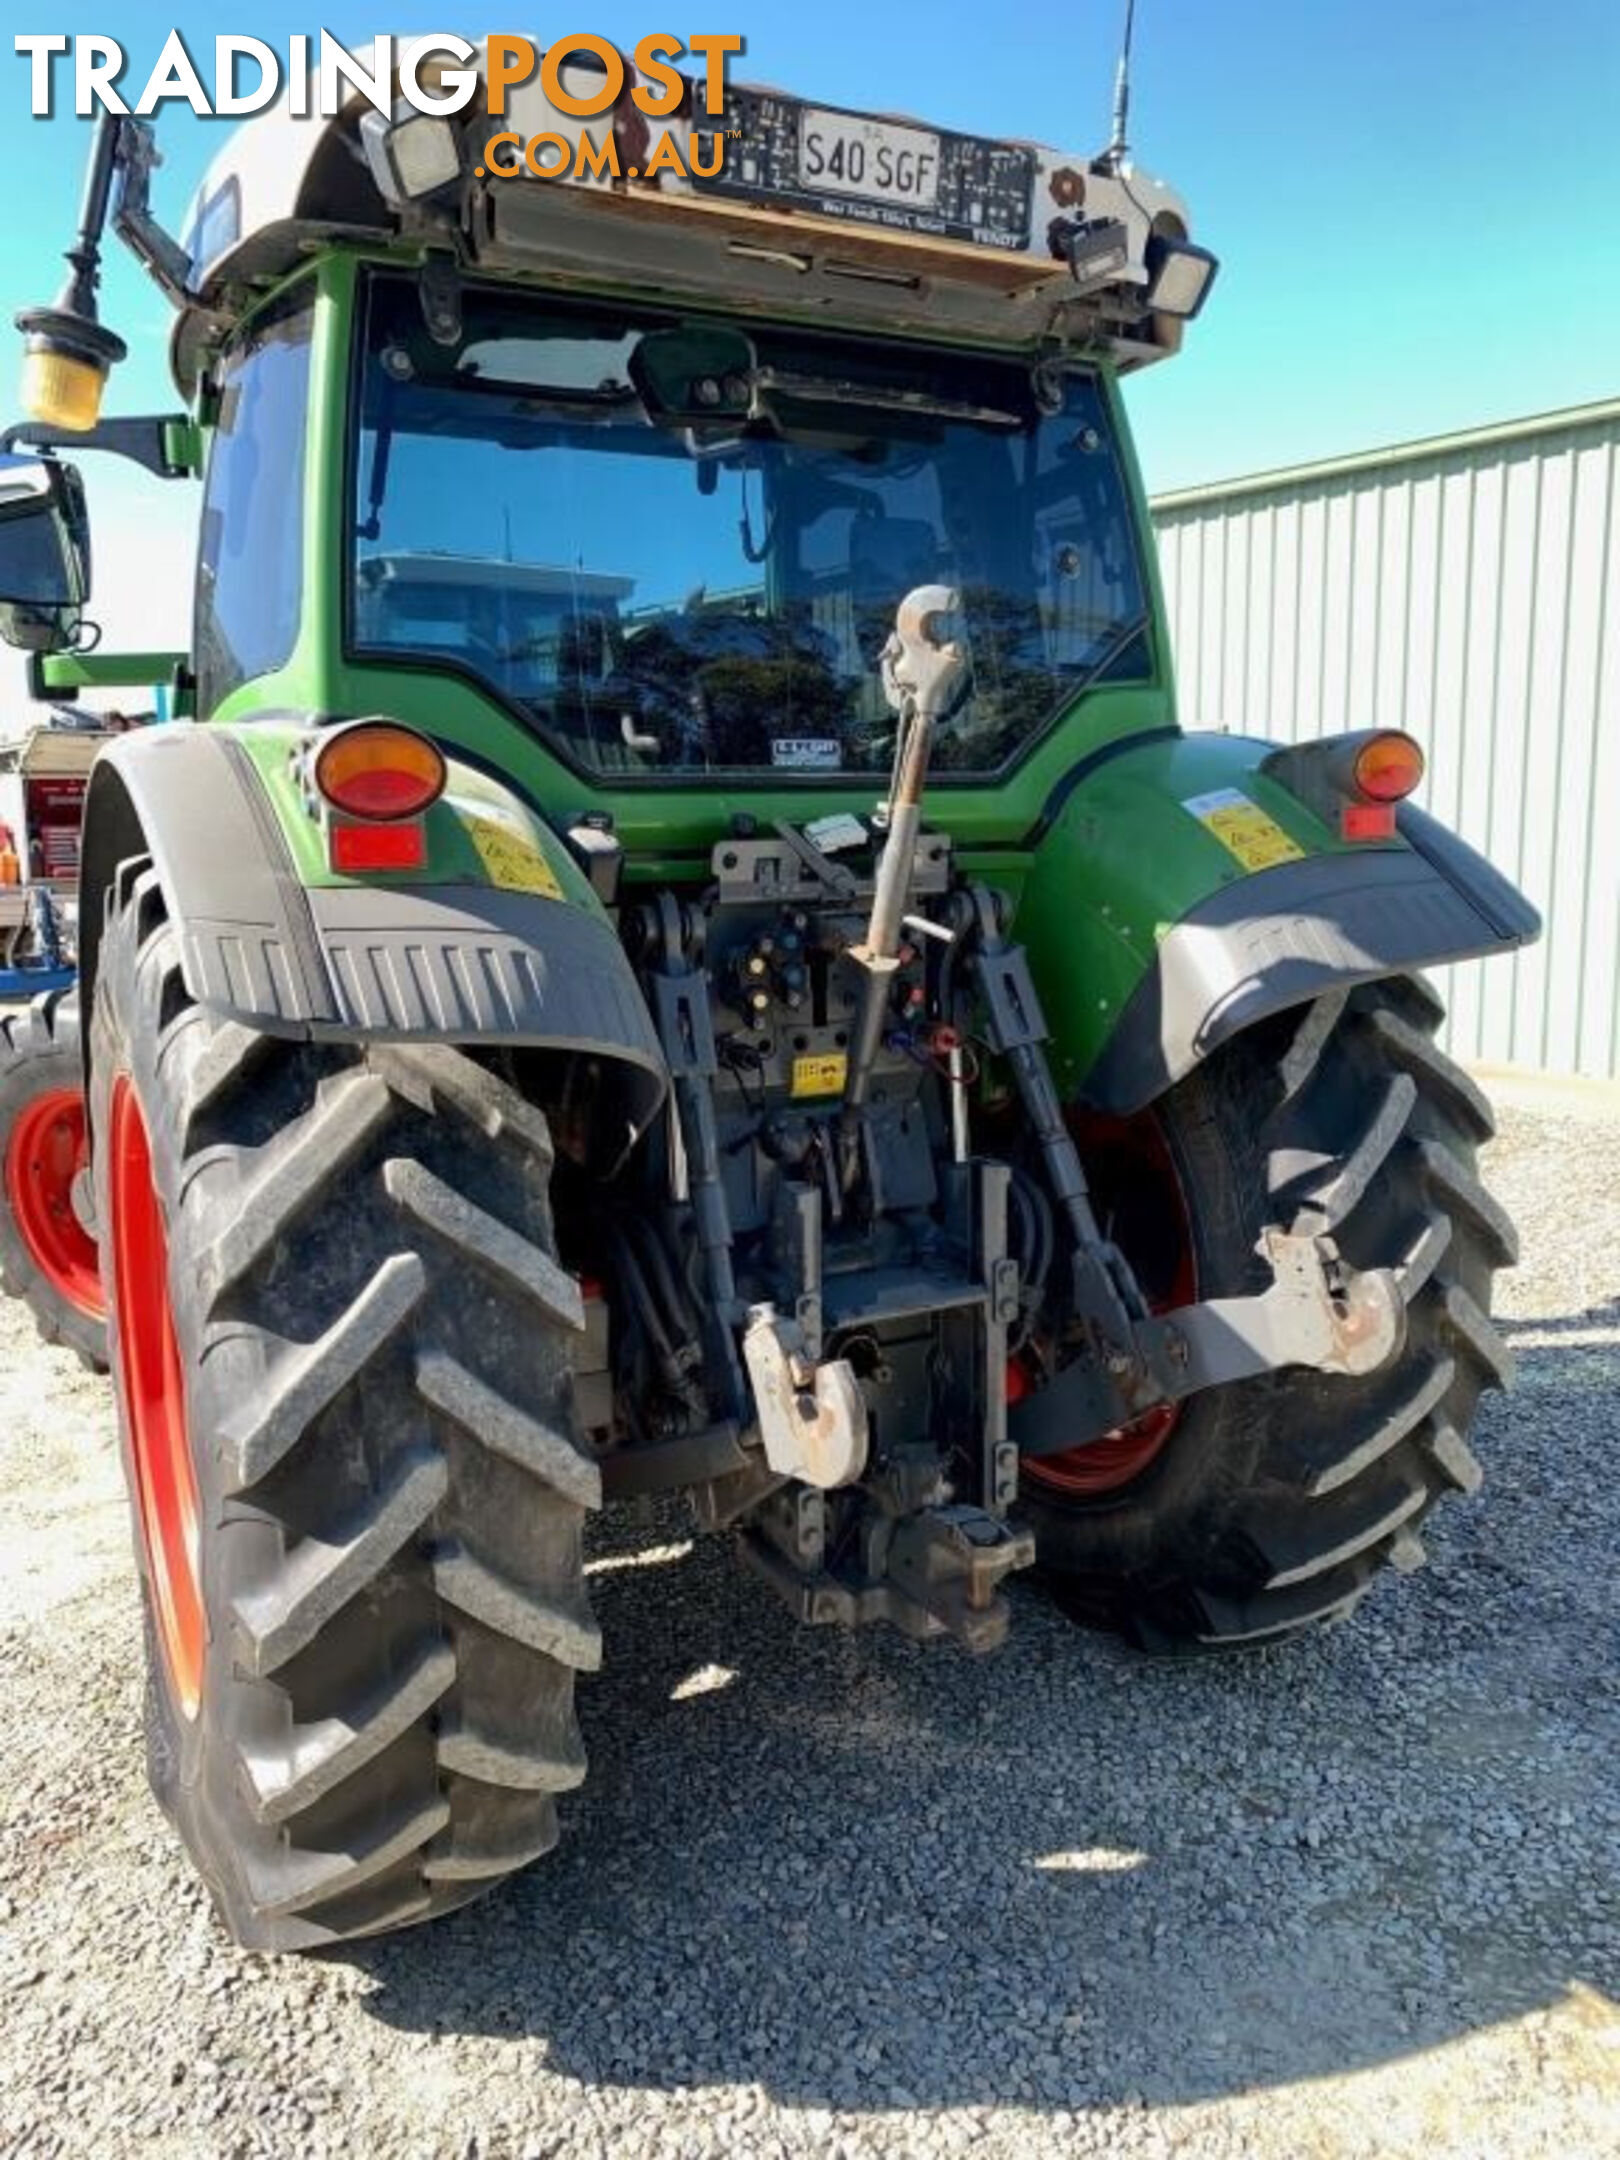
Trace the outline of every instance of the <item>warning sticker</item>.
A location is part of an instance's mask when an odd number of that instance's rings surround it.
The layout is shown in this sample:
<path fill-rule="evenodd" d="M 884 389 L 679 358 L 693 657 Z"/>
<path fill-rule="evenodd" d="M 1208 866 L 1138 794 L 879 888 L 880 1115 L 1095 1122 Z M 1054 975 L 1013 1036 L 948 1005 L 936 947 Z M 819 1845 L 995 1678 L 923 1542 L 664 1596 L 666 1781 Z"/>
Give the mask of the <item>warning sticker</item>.
<path fill-rule="evenodd" d="M 1246 870 L 1257 871 L 1304 857 L 1304 851 L 1267 812 L 1237 789 L 1223 789 L 1183 800 L 1183 805 Z"/>
<path fill-rule="evenodd" d="M 792 1064 L 790 1092 L 793 1098 L 824 1096 L 842 1092 L 846 1082 L 848 1058 L 844 1052 L 795 1056 Z"/>
<path fill-rule="evenodd" d="M 538 894 L 562 901 L 564 893 L 548 861 L 531 842 L 491 819 L 473 817 L 466 819 L 466 828 L 492 884 L 498 888 Z"/>

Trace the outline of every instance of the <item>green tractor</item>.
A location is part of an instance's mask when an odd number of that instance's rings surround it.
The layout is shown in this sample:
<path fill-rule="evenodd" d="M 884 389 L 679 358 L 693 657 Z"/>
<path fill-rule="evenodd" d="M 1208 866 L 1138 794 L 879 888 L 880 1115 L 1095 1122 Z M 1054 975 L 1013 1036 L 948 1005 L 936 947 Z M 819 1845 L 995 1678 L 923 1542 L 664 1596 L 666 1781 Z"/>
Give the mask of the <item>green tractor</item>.
<path fill-rule="evenodd" d="M 1163 604 L 1118 378 L 1175 350 L 1215 271 L 1174 196 L 1131 166 L 826 109 L 740 86 L 671 120 L 681 172 L 537 180 L 502 163 L 485 86 L 450 118 L 358 93 L 335 119 L 250 121 L 205 180 L 182 245 L 150 213 L 146 124 L 103 119 L 68 294 L 24 317 L 34 401 L 0 477 L 5 619 L 46 697 L 157 672 L 80 648 L 88 550 L 70 441 L 203 479 L 194 638 L 170 672 L 184 718 L 112 743 L 93 766 L 83 830 L 80 967 L 95 1228 L 147 1619 L 150 1775 L 235 1937 L 261 1949 L 313 1947 L 445 1914 L 551 1847 L 559 1795 L 585 1775 L 573 1693 L 602 1656 L 580 1549 L 587 1513 L 630 1496 L 680 1493 L 805 1620 L 995 1647 L 1008 1625 L 1003 1578 L 1035 1562 L 1070 1610 L 1160 1652 L 1271 1643 L 1350 1612 L 1382 1569 L 1415 1567 L 1428 1510 L 1480 1477 L 1467 1437 L 1480 1395 L 1508 1373 L 1489 1300 L 1515 1235 L 1475 1172 L 1490 1109 L 1435 1041 L 1441 1011 L 1416 969 L 1523 944 L 1537 918 L 1482 859 L 1410 803 L 1422 755 L 1398 728 L 1286 748 L 1177 726 Z M 99 383 L 122 348 L 95 318 L 95 245 L 108 212 L 174 302 L 179 415 L 97 422 Z M 601 64 L 614 143 L 639 118 Z"/>

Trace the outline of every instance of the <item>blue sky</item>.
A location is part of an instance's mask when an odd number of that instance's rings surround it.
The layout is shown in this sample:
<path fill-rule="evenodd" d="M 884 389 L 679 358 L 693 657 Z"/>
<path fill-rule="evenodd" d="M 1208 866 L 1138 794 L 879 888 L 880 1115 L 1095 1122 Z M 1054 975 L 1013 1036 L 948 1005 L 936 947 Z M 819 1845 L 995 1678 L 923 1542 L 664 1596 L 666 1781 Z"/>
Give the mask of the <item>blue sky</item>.
<path fill-rule="evenodd" d="M 1187 196 L 1196 236 L 1222 257 L 1222 279 L 1180 358 L 1139 378 L 1130 395 L 1149 486 L 1162 489 L 1607 396 L 1620 390 L 1620 16 L 1612 0 L 1416 0 L 1282 6 L 1274 0 L 1139 0 L 1131 141 L 1139 162 Z M 736 73 L 844 104 L 905 110 L 947 125 L 1092 150 L 1107 133 L 1119 0 L 965 7 L 960 0 L 817 0 L 810 6 L 744 1 L 693 17 L 606 0 L 545 17 L 549 27 L 595 29 L 626 43 L 653 28 L 742 30 L 748 49 Z M 28 64 L 0 50 L 0 297 L 6 311 L 53 298 L 71 231 L 89 122 L 29 117 Z M 444 28 L 450 10 L 402 4 L 302 16 L 261 1 L 241 14 L 112 4 L 73 20 L 123 43 L 136 93 L 176 23 L 201 60 L 218 28 L 253 32 L 283 49 L 290 30 L 326 28 L 353 45 L 379 31 Z M 115 376 L 110 409 L 135 410 L 167 402 L 164 304 L 119 250 L 106 274 L 104 319 L 130 339 L 134 356 Z M 192 183 L 232 123 L 164 107 L 157 206 L 175 226 Z M 530 27 L 518 10 L 460 20 L 466 31 Z M 12 30 L 52 29 L 60 17 L 19 7 Z M 104 482 L 91 491 L 100 524 L 102 500 L 126 510 L 125 492 Z"/>

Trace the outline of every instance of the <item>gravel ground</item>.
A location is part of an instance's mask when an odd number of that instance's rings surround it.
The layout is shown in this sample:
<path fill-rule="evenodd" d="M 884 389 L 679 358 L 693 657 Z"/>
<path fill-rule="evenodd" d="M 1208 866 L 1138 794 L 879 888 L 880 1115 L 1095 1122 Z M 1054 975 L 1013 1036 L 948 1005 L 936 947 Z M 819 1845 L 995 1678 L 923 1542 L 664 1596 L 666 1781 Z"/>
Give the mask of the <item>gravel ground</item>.
<path fill-rule="evenodd" d="M 889 1637 L 800 1633 L 718 1546 L 689 1544 L 667 1518 L 607 1528 L 594 1567 L 609 1664 L 583 1698 L 592 1779 L 567 1807 L 565 1847 L 524 1879 L 437 1927 L 319 1960 L 258 1962 L 227 1947 L 142 1782 L 136 1597 L 106 1389 L 0 1311 L 0 1816 L 0 2153 L 640 2156 L 1183 2154 L 1325 2160 L 1354 2155 L 1620 2155 L 1619 1671 L 1615 1558 L 1620 1549 L 1620 1114 L 1547 1102 L 1506 1114 L 1493 1177 L 1524 1228 L 1527 1260 L 1505 1292 L 1522 1381 L 1484 1417 L 1485 1495 L 1443 1511 L 1423 1574 L 1383 1585 L 1351 1625 L 1304 1646 L 1196 1669 L 1150 1664 L 1069 1629 L 1035 1589 L 1019 1587 L 1012 1645 L 986 1663 Z"/>

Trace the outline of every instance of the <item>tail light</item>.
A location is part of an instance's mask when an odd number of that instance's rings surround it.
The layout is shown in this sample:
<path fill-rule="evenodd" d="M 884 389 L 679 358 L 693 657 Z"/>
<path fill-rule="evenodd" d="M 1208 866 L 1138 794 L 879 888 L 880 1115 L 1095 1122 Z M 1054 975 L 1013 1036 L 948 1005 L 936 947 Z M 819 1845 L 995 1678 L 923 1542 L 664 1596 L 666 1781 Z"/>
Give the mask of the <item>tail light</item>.
<path fill-rule="evenodd" d="M 1425 757 L 1418 743 L 1401 729 L 1381 729 L 1354 732 L 1290 746 L 1268 754 L 1261 768 L 1303 802 L 1345 840 L 1355 842 L 1387 841 L 1396 838 L 1396 807 L 1418 787 L 1425 773 Z"/>
<path fill-rule="evenodd" d="M 1415 740 L 1400 730 L 1380 730 L 1363 741 L 1354 756 L 1350 774 L 1356 791 L 1369 802 L 1391 805 L 1408 797 L 1421 782 L 1426 767 L 1423 752 Z"/>
<path fill-rule="evenodd" d="M 386 823 L 419 817 L 441 796 L 446 783 L 446 760 L 433 742 L 412 730 L 393 723 L 363 721 L 336 731 L 321 744 L 313 764 L 314 785 L 322 799 L 345 816 L 365 821 Z"/>

